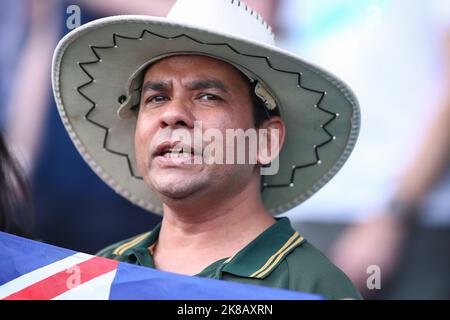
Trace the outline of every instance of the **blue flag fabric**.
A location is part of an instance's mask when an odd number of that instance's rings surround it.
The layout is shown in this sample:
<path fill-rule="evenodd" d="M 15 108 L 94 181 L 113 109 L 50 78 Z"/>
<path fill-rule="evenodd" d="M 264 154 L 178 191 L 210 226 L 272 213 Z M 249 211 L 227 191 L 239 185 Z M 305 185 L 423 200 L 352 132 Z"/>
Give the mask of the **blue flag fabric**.
<path fill-rule="evenodd" d="M 321 296 L 312 294 L 259 286 L 255 286 L 218 280 L 186 276 L 120 262 L 69 250 L 0 232 L 0 299 L 43 299 L 118 299 L 122 300 L 135 299 L 196 300 L 300 300 L 309 299 L 314 300 L 321 299 Z"/>

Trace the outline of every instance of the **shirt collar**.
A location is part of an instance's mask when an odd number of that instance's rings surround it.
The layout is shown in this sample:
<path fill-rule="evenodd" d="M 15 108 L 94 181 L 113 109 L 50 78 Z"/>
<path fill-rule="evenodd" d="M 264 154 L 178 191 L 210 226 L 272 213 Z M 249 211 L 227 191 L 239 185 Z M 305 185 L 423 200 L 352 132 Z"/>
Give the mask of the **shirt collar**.
<path fill-rule="evenodd" d="M 276 218 L 277 222 L 271 226 L 245 247 L 239 251 L 233 256 L 225 260 L 221 271 L 227 273 L 242 277 L 265 279 L 286 257 L 286 256 L 305 241 L 303 237 L 293 229 L 288 218 L 285 217 L 281 218 Z M 161 224 L 158 224 L 152 231 L 137 237 L 123 244 L 113 252 L 129 258 L 133 256 L 140 264 L 145 266 L 154 267 L 152 258 L 148 248 L 155 244 L 158 238 Z"/>
<path fill-rule="evenodd" d="M 267 277 L 286 257 L 286 256 L 305 241 L 303 237 L 298 234 L 292 227 L 289 218 L 276 218 L 277 222 L 267 229 L 249 244 L 232 257 L 226 261 L 222 271 L 242 277 L 258 278 L 263 279 Z"/>
<path fill-rule="evenodd" d="M 154 268 L 154 265 L 152 257 L 149 252 L 158 239 L 159 233 L 161 226 L 160 222 L 152 231 L 148 232 L 136 237 L 124 243 L 115 249 L 113 253 L 119 255 L 123 257 L 128 261 L 132 261 L 137 260 L 139 263 L 141 265 Z"/>

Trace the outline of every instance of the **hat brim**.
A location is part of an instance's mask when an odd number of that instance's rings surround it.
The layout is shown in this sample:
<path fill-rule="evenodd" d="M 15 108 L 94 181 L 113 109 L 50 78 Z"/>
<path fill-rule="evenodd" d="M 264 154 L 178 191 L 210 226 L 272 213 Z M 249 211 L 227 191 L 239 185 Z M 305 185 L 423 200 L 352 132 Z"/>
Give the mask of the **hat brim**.
<path fill-rule="evenodd" d="M 279 170 L 277 174 L 264 176 L 263 201 L 268 210 L 275 215 L 285 212 L 307 199 L 328 182 L 338 171 L 348 158 L 355 144 L 359 132 L 360 117 L 357 99 L 348 86 L 331 74 L 277 47 L 225 34 L 221 34 L 174 22 L 164 18 L 145 16 L 114 16 L 93 21 L 78 28 L 66 35 L 57 46 L 53 59 L 52 81 L 55 98 L 61 118 L 74 144 L 89 166 L 114 190 L 135 204 L 154 213 L 162 214 L 162 203 L 145 184 L 136 166 L 134 148 L 135 118 L 120 119 L 117 114 L 123 97 L 130 97 L 129 78 L 151 59 L 169 54 L 194 53 L 206 54 L 231 63 L 245 70 L 264 83 L 275 96 L 286 127 L 286 139 L 279 157 Z"/>

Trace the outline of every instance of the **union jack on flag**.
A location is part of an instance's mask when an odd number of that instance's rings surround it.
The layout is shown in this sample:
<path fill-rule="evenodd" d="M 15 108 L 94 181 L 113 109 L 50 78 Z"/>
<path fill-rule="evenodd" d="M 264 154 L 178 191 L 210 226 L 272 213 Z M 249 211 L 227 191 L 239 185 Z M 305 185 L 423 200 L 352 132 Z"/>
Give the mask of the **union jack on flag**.
<path fill-rule="evenodd" d="M 317 295 L 271 288 L 175 274 L 107 259 L 65 249 L 0 232 L 0 299 L 10 300 L 15 299 L 32 299 L 37 300 L 60 299 L 94 299 L 98 300 L 119 299 L 206 300 L 210 299 L 219 300 L 282 300 L 322 299 Z"/>

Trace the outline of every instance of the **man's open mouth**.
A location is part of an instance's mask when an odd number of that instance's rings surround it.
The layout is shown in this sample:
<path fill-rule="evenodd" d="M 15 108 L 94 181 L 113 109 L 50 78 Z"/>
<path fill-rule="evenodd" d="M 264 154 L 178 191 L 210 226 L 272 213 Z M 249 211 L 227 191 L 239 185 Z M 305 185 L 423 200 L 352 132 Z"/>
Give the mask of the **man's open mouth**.
<path fill-rule="evenodd" d="M 192 150 L 190 151 L 183 150 L 183 148 L 178 148 L 180 149 L 175 148 L 175 149 L 164 150 L 160 155 L 166 158 L 189 158 L 193 156 L 194 156 L 194 152 Z"/>
<path fill-rule="evenodd" d="M 195 148 L 180 142 L 172 142 L 168 141 L 162 143 L 158 145 L 153 155 L 155 157 L 162 157 L 168 159 L 180 159 L 178 160 L 186 159 L 186 160 L 194 158 L 196 156 L 202 156 L 202 151 L 196 151 Z"/>

